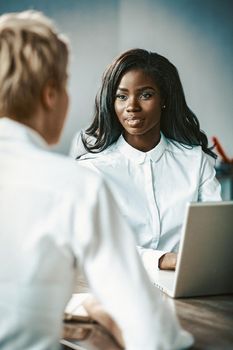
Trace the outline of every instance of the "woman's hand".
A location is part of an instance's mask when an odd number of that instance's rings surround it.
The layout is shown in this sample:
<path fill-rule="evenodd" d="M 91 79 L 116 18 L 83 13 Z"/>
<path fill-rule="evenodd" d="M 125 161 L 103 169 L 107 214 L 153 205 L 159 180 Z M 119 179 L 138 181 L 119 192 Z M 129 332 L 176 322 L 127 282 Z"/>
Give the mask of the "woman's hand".
<path fill-rule="evenodd" d="M 175 270 L 177 261 L 177 253 L 174 253 L 170 252 L 172 253 L 167 253 L 161 256 L 159 260 L 159 268 L 162 270 Z"/>
<path fill-rule="evenodd" d="M 121 331 L 115 322 L 111 317 L 104 309 L 102 305 L 92 296 L 90 296 L 82 303 L 87 312 L 92 319 L 96 321 L 109 331 L 109 332 L 114 338 L 120 346 L 124 348 L 124 342 Z"/>

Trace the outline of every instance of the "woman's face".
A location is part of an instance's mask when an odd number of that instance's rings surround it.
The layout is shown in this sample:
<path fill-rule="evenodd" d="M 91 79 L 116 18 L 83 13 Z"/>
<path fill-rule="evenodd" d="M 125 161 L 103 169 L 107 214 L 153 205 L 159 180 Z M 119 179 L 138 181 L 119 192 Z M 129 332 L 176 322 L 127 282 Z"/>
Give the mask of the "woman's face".
<path fill-rule="evenodd" d="M 135 69 L 127 72 L 122 78 L 117 89 L 114 106 L 116 114 L 120 122 L 124 129 L 124 136 L 127 142 L 134 147 L 143 151 L 147 151 L 151 149 L 159 142 L 160 136 L 160 125 L 162 101 L 161 100 L 160 92 L 153 78 L 147 73 L 146 73 L 141 69 Z"/>

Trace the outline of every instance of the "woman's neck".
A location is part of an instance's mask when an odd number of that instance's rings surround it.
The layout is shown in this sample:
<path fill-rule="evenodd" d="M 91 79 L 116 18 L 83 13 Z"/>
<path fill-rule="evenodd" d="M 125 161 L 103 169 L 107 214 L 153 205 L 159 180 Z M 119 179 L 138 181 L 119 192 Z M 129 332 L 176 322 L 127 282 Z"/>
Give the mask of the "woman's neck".
<path fill-rule="evenodd" d="M 145 135 L 133 135 L 125 134 L 123 133 L 124 138 L 129 145 L 138 150 L 143 152 L 147 152 L 151 150 L 159 143 L 160 139 L 160 133 L 159 131 L 158 135 L 154 135 L 152 139 L 152 137 L 145 137 Z"/>

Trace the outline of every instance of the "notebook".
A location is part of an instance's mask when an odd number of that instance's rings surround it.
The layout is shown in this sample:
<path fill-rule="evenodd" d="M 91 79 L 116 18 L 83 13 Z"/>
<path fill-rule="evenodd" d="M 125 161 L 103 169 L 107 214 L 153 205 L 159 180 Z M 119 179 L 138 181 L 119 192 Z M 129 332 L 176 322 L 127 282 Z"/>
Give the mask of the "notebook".
<path fill-rule="evenodd" d="M 158 270 L 153 271 L 152 281 L 154 285 L 173 298 L 225 294 L 233 293 L 233 200 L 226 202 L 200 202 L 187 204 L 184 223 L 182 231 L 179 251 L 177 259 L 177 266 L 175 271 Z"/>

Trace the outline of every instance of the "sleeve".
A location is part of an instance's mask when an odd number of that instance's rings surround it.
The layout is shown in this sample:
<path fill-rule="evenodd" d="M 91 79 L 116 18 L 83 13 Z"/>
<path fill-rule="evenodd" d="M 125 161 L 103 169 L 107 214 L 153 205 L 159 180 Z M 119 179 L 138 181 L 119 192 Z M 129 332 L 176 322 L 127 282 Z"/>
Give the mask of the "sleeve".
<path fill-rule="evenodd" d="M 120 213 L 108 188 L 103 184 L 95 191 L 91 190 L 91 204 L 79 213 L 75 227 L 77 233 L 74 237 L 74 245 L 76 249 L 77 257 L 83 268 L 90 287 L 95 295 L 117 323 L 122 330 L 127 350 L 140 350 L 144 349 L 151 350 L 175 350 L 189 347 L 193 342 L 192 336 L 181 328 L 174 312 L 169 308 L 166 299 L 162 299 L 161 292 L 153 287 L 146 274 L 136 250 L 133 236 Z"/>
<path fill-rule="evenodd" d="M 156 250 L 154 249 L 149 248 L 145 248 L 138 246 L 137 245 L 137 249 L 139 254 L 140 255 L 143 262 L 143 264 L 147 272 L 149 273 L 150 270 L 158 269 L 159 260 L 167 251 Z"/>
<path fill-rule="evenodd" d="M 198 194 L 198 201 L 220 201 L 222 200 L 221 195 L 221 188 L 220 184 L 216 178 L 216 172 L 214 166 L 214 162 L 213 158 L 212 158 L 203 152 L 202 153 L 202 162 L 200 172 L 200 178 Z"/>

